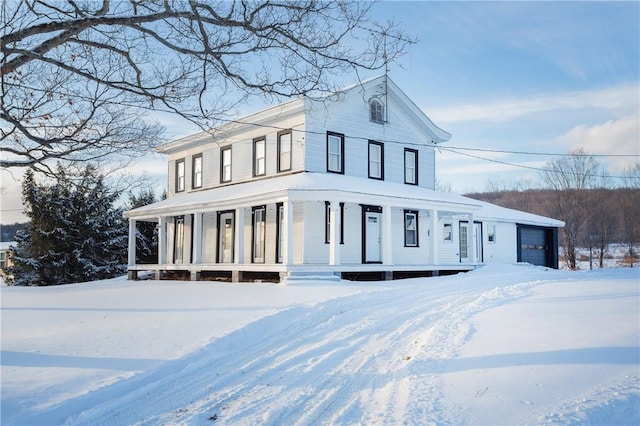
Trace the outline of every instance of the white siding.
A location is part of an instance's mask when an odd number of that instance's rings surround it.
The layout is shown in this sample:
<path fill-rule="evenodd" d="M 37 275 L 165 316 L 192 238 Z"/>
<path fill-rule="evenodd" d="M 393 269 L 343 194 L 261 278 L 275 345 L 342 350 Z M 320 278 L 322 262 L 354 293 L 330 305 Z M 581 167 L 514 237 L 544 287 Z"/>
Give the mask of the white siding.
<path fill-rule="evenodd" d="M 487 222 L 483 224 L 483 237 L 484 263 L 499 262 L 504 262 L 513 263 L 517 262 L 517 231 L 515 223 L 497 222 Z M 488 243 L 488 224 L 496 224 L 496 239 L 495 243 Z"/>
<path fill-rule="evenodd" d="M 442 218 L 437 221 L 437 228 L 433 235 L 437 238 L 435 243 L 438 244 L 438 257 L 437 262 L 441 264 L 454 264 L 460 262 L 459 251 L 459 221 L 454 219 L 446 218 Z M 452 224 L 452 241 L 444 241 L 443 231 L 444 227 L 444 224 Z"/>
<path fill-rule="evenodd" d="M 421 187 L 435 188 L 435 153 L 433 147 L 426 145 L 431 142 L 420 135 L 413 126 L 400 115 L 391 100 L 389 108 L 390 119 L 386 125 L 369 122 L 369 107 L 366 95 L 351 92 L 349 96 L 332 103 L 319 104 L 309 102 L 309 112 L 307 116 L 306 159 L 305 170 L 317 172 L 326 172 L 326 131 L 345 134 L 344 149 L 344 175 L 368 178 L 368 141 L 373 140 L 384 143 L 384 181 L 404 183 L 404 147 L 418 150 L 418 180 Z"/>
<path fill-rule="evenodd" d="M 203 231 L 202 246 L 202 263 L 216 263 L 217 241 L 217 214 L 214 212 L 203 214 L 202 233 Z"/>
<path fill-rule="evenodd" d="M 431 242 L 428 237 L 429 229 L 429 212 L 422 210 L 418 210 L 418 247 L 405 247 L 404 220 L 404 213 L 405 209 L 392 208 L 393 258 L 394 265 L 411 265 L 428 264 L 430 260 L 429 255 L 430 251 L 429 247 Z"/>

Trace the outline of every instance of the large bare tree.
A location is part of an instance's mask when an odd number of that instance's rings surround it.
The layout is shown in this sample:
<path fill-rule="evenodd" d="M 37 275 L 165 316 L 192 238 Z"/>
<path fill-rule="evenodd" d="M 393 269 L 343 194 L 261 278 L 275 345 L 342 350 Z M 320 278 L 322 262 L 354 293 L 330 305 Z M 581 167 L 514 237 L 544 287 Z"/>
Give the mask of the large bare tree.
<path fill-rule="evenodd" d="M 576 269 L 576 249 L 581 235 L 584 231 L 591 214 L 591 208 L 587 194 L 588 190 L 597 186 L 601 180 L 600 165 L 595 158 L 582 149 L 578 149 L 569 153 L 569 155 L 547 163 L 540 176 L 547 187 L 555 191 L 552 210 L 554 215 L 565 222 L 562 234 L 563 245 L 567 266 L 571 269 Z"/>
<path fill-rule="evenodd" d="M 146 153 L 159 141 L 162 128 L 148 117 L 149 110 L 176 114 L 206 129 L 220 123 L 249 95 L 283 96 L 314 95 L 334 89 L 335 75 L 379 68 L 401 55 L 409 41 L 392 22 L 382 25 L 369 21 L 370 2 L 300 0 L 220 1 L 210 0 L 22 0 L 2 2 L 0 129 L 1 133 L 2 167 L 22 166 L 41 167 L 49 160 L 94 161 L 108 155 Z"/>

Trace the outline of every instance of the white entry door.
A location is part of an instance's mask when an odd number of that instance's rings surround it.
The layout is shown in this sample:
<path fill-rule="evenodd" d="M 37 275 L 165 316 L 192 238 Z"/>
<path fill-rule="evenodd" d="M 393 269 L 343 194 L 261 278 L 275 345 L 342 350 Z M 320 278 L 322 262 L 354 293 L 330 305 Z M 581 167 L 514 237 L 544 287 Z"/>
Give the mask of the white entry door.
<path fill-rule="evenodd" d="M 459 222 L 459 246 L 460 262 L 465 263 L 469 262 L 469 222 Z"/>
<path fill-rule="evenodd" d="M 372 263 L 381 262 L 381 213 L 373 212 L 367 212 L 365 216 L 365 261 L 367 263 Z"/>

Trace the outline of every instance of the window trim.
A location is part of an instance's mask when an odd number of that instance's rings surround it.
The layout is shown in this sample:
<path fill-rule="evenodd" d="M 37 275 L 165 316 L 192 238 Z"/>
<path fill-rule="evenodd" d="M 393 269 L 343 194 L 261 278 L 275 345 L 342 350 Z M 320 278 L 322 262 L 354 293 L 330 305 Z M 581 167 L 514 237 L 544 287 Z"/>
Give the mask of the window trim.
<path fill-rule="evenodd" d="M 185 159 L 184 158 L 176 160 L 175 167 L 175 191 L 176 193 L 180 192 L 184 192 L 186 188 L 186 168 Z M 180 166 L 182 166 L 182 173 L 180 173 Z"/>
<path fill-rule="evenodd" d="M 253 177 L 266 176 L 266 136 L 261 136 L 253 139 Z M 259 161 L 260 157 L 258 157 L 258 144 L 262 142 L 262 147 L 261 151 L 262 157 L 261 156 L 263 169 L 261 172 L 259 169 Z"/>
<path fill-rule="evenodd" d="M 325 201 L 325 244 L 330 244 L 330 211 L 331 201 Z M 344 244 L 344 207 L 345 203 L 340 201 L 339 205 L 340 223 L 340 244 Z"/>
<path fill-rule="evenodd" d="M 369 121 L 378 124 L 385 124 L 386 120 L 385 119 L 385 107 L 384 103 L 379 100 L 375 98 L 371 98 L 369 102 Z"/>
<path fill-rule="evenodd" d="M 232 181 L 232 153 L 231 146 L 227 146 L 220 149 L 220 183 L 227 183 Z M 224 161 L 226 152 L 229 152 L 229 178 L 225 180 L 225 165 Z"/>
<path fill-rule="evenodd" d="M 327 131 L 326 142 L 326 168 L 327 172 L 331 173 L 344 174 L 345 156 L 344 154 L 345 150 L 345 138 L 344 134 L 337 133 L 335 132 Z M 330 137 L 337 137 L 340 141 L 339 164 L 338 166 L 339 170 L 330 170 Z"/>
<path fill-rule="evenodd" d="M 203 184 L 203 158 L 202 154 L 192 156 L 192 189 L 202 188 Z M 195 183 L 197 182 L 196 176 L 197 178 L 196 162 L 199 158 L 200 162 L 199 179 L 200 180 L 199 184 Z"/>
<path fill-rule="evenodd" d="M 404 210 L 404 247 L 419 247 L 419 211 L 415 210 Z M 408 243 L 407 235 L 409 231 L 407 224 L 407 215 L 413 215 L 415 219 L 415 229 L 413 230 L 415 233 L 415 243 L 413 244 Z"/>
<path fill-rule="evenodd" d="M 443 242 L 449 244 L 449 243 L 453 243 L 453 223 L 451 222 L 445 222 L 443 223 L 442 232 L 443 232 L 442 239 Z M 445 231 L 448 226 L 449 230 L 448 237 Z"/>
<path fill-rule="evenodd" d="M 497 225 L 494 223 L 491 223 L 487 224 L 487 242 L 491 244 L 496 244 L 497 238 Z M 493 228 L 493 233 L 491 232 L 492 230 Z"/>
<path fill-rule="evenodd" d="M 281 131 L 277 133 L 277 154 L 278 152 L 277 161 L 277 169 L 279 173 L 292 170 L 292 154 L 293 140 L 292 129 Z M 283 168 L 281 160 L 282 154 L 282 137 L 287 135 L 289 136 L 288 140 L 289 152 L 288 158 L 289 164 L 288 168 Z"/>
<path fill-rule="evenodd" d="M 409 148 L 404 148 L 404 180 L 405 184 L 414 185 L 419 185 L 418 173 L 419 169 L 418 168 L 418 150 Z M 408 163 L 407 162 L 408 157 L 406 155 L 410 153 L 414 154 L 414 182 L 408 181 L 407 178 Z"/>
<path fill-rule="evenodd" d="M 368 177 L 372 179 L 380 180 L 384 180 L 384 143 L 372 140 L 369 140 L 368 147 Z M 372 145 L 380 147 L 380 177 L 372 176 L 371 166 L 372 164 L 371 153 L 371 149 Z"/>

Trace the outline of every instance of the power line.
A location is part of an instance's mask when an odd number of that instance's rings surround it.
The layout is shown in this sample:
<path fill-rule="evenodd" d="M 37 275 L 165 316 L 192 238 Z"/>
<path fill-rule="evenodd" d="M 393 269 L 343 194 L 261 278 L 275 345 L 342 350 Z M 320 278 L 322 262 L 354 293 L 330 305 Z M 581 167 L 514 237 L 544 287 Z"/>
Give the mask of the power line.
<path fill-rule="evenodd" d="M 448 151 L 456 154 L 490 162 L 521 168 L 544 172 L 556 173 L 565 174 L 573 174 L 570 172 L 558 171 L 549 169 L 519 164 L 498 160 L 488 158 L 457 151 L 453 149 L 443 147 L 439 147 L 440 150 Z M 628 176 L 621 176 L 598 174 L 585 175 L 588 177 L 611 178 L 612 179 L 631 179 L 636 177 Z"/>

